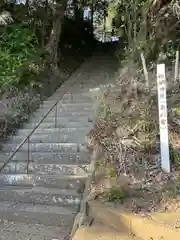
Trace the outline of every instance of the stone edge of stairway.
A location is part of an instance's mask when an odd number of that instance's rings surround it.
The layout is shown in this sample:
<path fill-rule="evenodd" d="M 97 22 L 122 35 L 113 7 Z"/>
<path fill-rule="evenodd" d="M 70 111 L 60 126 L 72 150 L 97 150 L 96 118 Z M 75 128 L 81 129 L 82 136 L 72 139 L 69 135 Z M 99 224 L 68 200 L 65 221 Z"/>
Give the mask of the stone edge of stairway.
<path fill-rule="evenodd" d="M 75 218 L 74 219 L 73 226 L 71 230 L 70 236 L 70 240 L 72 240 L 77 230 L 82 226 L 89 226 L 91 225 L 93 221 L 93 216 L 92 218 L 90 211 L 89 202 L 91 199 L 92 201 L 95 196 L 91 196 L 91 185 L 94 179 L 96 170 L 96 163 L 97 161 L 100 157 L 102 153 L 102 150 L 98 151 L 100 150 L 94 146 L 91 157 L 90 169 L 90 173 L 85 183 L 81 200 L 79 212 L 77 213 Z"/>

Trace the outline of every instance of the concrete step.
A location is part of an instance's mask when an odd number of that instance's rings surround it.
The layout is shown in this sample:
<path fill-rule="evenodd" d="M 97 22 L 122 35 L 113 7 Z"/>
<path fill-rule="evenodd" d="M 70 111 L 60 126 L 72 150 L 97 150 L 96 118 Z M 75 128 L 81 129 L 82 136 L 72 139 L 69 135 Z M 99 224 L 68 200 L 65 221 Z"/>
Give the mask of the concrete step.
<path fill-rule="evenodd" d="M 0 224 L 0 236 L 1 240 L 46 240 L 59 239 L 60 235 L 64 240 L 69 234 L 70 227 L 59 227 L 47 226 L 40 224 L 35 224 L 37 225 L 31 224 L 27 224 L 18 222 L 6 221 L 2 221 Z"/>
<path fill-rule="evenodd" d="M 56 134 L 58 133 L 45 134 L 43 130 L 38 136 L 38 134 L 34 135 L 34 133 L 30 138 L 30 142 L 33 143 L 54 143 L 52 142 L 61 143 L 59 142 L 64 143 L 72 142 L 77 143 L 83 143 L 87 142 L 87 137 L 81 133 L 77 131 L 74 132 L 74 134 L 70 133 L 71 134 Z M 13 143 L 18 144 L 22 142 L 24 140 L 25 136 L 23 135 L 19 135 L 17 136 L 13 136 L 8 139 L 8 143 Z"/>
<path fill-rule="evenodd" d="M 3 188 L 0 188 L 0 201 L 3 202 L 10 202 L 10 201 L 18 203 L 27 203 L 38 204 L 56 206 L 68 206 L 73 208 L 78 209 L 80 202 L 80 195 L 76 190 L 70 189 L 59 189 L 55 188 L 55 189 L 51 188 L 37 187 L 32 187 L 34 188 L 29 187 L 23 188 L 17 187 L 7 186 Z"/>
<path fill-rule="evenodd" d="M 85 101 L 77 102 L 72 102 L 74 101 L 67 103 L 62 102 L 64 101 L 60 101 L 59 103 L 58 101 L 57 108 L 67 109 L 65 108 L 73 108 L 80 107 L 85 108 L 83 107 L 88 108 L 92 108 L 93 102 L 91 101 L 90 103 L 89 101 L 83 102 Z M 51 108 L 57 101 L 47 100 L 48 101 L 44 101 L 41 105 L 43 107 L 47 107 Z"/>
<path fill-rule="evenodd" d="M 151 213 L 147 216 L 143 216 L 143 218 L 140 214 L 136 214 L 126 210 L 123 210 L 123 208 L 115 208 L 106 204 L 101 203 L 98 201 L 91 201 L 89 202 L 90 204 L 91 212 L 95 220 L 96 221 L 100 223 L 104 226 L 112 227 L 114 229 L 118 231 L 126 229 L 130 229 L 129 230 L 125 232 L 133 233 L 136 237 L 135 239 L 141 239 L 145 240 L 150 239 L 162 239 L 166 240 L 173 239 L 180 239 L 180 231 L 177 230 L 175 226 L 169 226 L 165 224 L 161 221 L 160 222 L 156 222 L 152 217 L 151 219 Z M 169 216 L 171 219 L 170 213 L 171 216 L 171 212 L 164 212 L 165 215 L 166 213 L 166 217 L 169 221 Z M 174 218 L 176 213 L 173 210 L 173 221 L 175 220 Z M 178 212 L 176 216 L 176 220 L 178 220 L 179 216 Z M 177 225 L 178 227 L 178 221 L 177 223 L 176 221 Z"/>
<path fill-rule="evenodd" d="M 83 126 L 78 127 L 74 127 L 60 128 L 44 128 L 43 130 L 39 128 L 36 129 L 33 133 L 33 135 L 41 135 L 54 133 L 59 134 L 75 134 L 75 132 L 79 132 L 79 133 L 81 132 L 84 136 L 88 133 L 89 133 L 92 128 L 91 124 L 90 126 L 81 127 Z M 25 137 L 34 129 L 30 128 L 26 129 L 28 128 L 22 129 L 24 128 L 20 129 L 16 132 L 16 135 L 24 135 Z"/>
<path fill-rule="evenodd" d="M 33 205 L 35 204 L 22 203 L 4 202 L 0 202 L 0 219 L 4 219 L 5 220 L 22 222 L 26 224 L 32 223 L 37 224 L 41 224 L 49 226 L 56 226 L 61 227 L 72 226 L 73 220 L 77 210 L 76 209 L 72 210 L 71 207 L 69 210 L 67 207 L 53 206 L 47 206 L 39 204 Z"/>
<path fill-rule="evenodd" d="M 45 175 L 21 174 L 0 174 L 0 187 L 9 186 L 20 186 L 18 187 L 28 186 L 45 187 L 63 189 L 70 189 L 79 190 L 83 185 L 88 176 L 88 173 L 84 174 L 78 175 L 60 175 L 62 176 L 57 175 L 53 175 L 49 176 L 44 174 Z"/>
<path fill-rule="evenodd" d="M 24 144 L 19 150 L 19 152 L 24 152 L 24 151 L 28 153 L 28 148 L 30 152 L 50 152 L 48 153 L 57 152 L 88 152 L 87 148 L 86 148 L 85 144 L 67 143 L 33 143 L 27 144 L 29 143 L 24 143 Z M 19 144 L 5 143 L 2 150 L 7 153 L 13 152 L 18 145 Z"/>
<path fill-rule="evenodd" d="M 91 100 L 92 102 L 92 95 L 88 90 L 87 92 L 81 93 L 71 93 L 69 92 L 64 95 L 62 99 L 63 100 L 69 100 L 76 101 L 84 99 L 84 101 L 86 101 Z M 59 93 L 57 92 L 49 99 L 58 100 L 59 98 Z"/>
<path fill-rule="evenodd" d="M 84 82 L 84 77 L 81 82 L 80 80 L 79 82 L 74 84 L 73 86 L 73 90 L 75 88 L 83 89 L 84 87 L 88 88 L 87 87 L 91 88 L 89 87 L 93 87 L 100 84 L 104 84 L 104 81 L 99 81 L 99 79 L 97 79 L 93 81 L 91 80 L 93 79 L 85 79 L 85 80 Z"/>
<path fill-rule="evenodd" d="M 81 88 L 79 87 L 81 86 L 75 85 L 77 86 L 73 86 L 73 88 L 68 90 L 66 93 L 67 94 L 78 94 L 78 93 L 82 95 L 87 94 L 89 93 L 90 95 L 92 91 L 96 91 L 100 89 L 101 88 L 105 88 L 108 86 L 104 84 L 90 84 L 89 86 L 85 86 Z M 60 90 L 58 90 L 54 93 L 57 94 L 58 94 Z"/>
<path fill-rule="evenodd" d="M 180 216 L 179 211 L 176 211 L 177 208 L 175 207 L 173 201 L 171 206 L 171 202 L 169 206 L 168 206 L 170 211 L 166 212 L 163 212 L 159 211 L 150 213 L 150 217 L 152 221 L 156 224 L 160 224 L 167 228 L 176 229 L 176 230 L 180 228 L 180 224 L 179 220 Z"/>
<path fill-rule="evenodd" d="M 90 170 L 90 165 L 88 164 L 76 165 L 78 164 L 69 164 L 71 165 L 65 164 L 41 164 L 29 162 L 28 166 L 28 170 L 29 174 L 34 174 L 39 175 L 43 174 L 56 175 L 60 174 L 73 175 L 78 175 L 86 173 Z M 2 169 L 2 173 L 5 174 L 26 174 L 27 172 L 27 161 L 21 162 L 15 161 L 11 161 Z M 0 167 L 4 164 L 2 163 L 1 162 Z"/>
<path fill-rule="evenodd" d="M 9 157 L 9 154 L 0 152 L 0 162 L 3 163 L 7 161 Z"/>
<path fill-rule="evenodd" d="M 92 119 L 94 118 L 93 113 L 90 113 L 89 111 L 69 112 L 63 112 L 57 111 L 57 117 L 64 117 L 71 118 L 75 116 L 78 116 L 84 118 L 82 117 L 86 117 Z M 39 110 L 35 112 L 35 113 L 30 116 L 34 117 L 32 116 L 37 117 L 41 117 L 42 120 L 43 116 L 48 112 L 46 111 L 45 113 L 44 109 L 39 109 Z M 55 114 L 55 109 L 53 109 L 48 115 L 48 117 L 55 117 L 56 113 Z"/>
<path fill-rule="evenodd" d="M 78 102 L 83 102 L 81 101 L 87 102 L 92 101 L 92 96 L 90 94 L 86 94 L 84 95 L 76 93 L 77 94 L 66 93 L 61 99 L 61 101 L 64 101 L 62 102 L 66 101 L 75 102 L 73 101 Z M 59 92 L 55 93 L 49 98 L 47 99 L 51 101 L 56 101 L 60 99 L 59 93 L 57 93 Z"/>
<path fill-rule="evenodd" d="M 101 224 L 97 221 L 93 219 L 93 225 L 89 226 L 85 226 L 78 228 L 73 237 L 74 240 L 79 240 L 84 239 L 84 235 L 85 236 L 87 240 L 96 240 L 94 239 L 103 240 L 146 240 L 135 237 L 133 233 L 131 233 L 131 229 L 126 227 L 127 230 L 125 231 L 121 226 L 121 229 L 118 231 L 111 227 Z"/>
<path fill-rule="evenodd" d="M 62 123 L 57 123 L 56 128 L 67 128 L 84 127 L 88 127 L 92 126 L 92 122 L 66 122 Z M 42 122 L 39 126 L 38 128 L 40 129 L 55 128 L 55 123 L 54 121 L 52 122 Z M 24 126 L 22 127 L 29 129 L 27 128 L 33 129 L 38 125 L 38 121 L 37 123 L 28 123 L 24 124 Z"/>
<path fill-rule="evenodd" d="M 93 110 L 93 106 L 89 106 L 85 107 L 81 106 L 75 106 L 77 105 L 70 107 L 66 108 L 62 108 L 60 105 L 57 109 L 58 109 L 58 112 L 88 112 L 89 110 L 89 114 L 91 114 Z M 40 111 L 41 110 L 45 111 L 43 112 L 45 113 L 49 111 L 51 107 L 52 106 L 46 106 L 48 105 L 41 107 Z M 54 110 L 55 112 L 55 107 Z"/>
<path fill-rule="evenodd" d="M 80 104 L 82 103 L 93 104 L 93 99 L 91 98 L 86 98 L 88 99 L 84 98 L 75 100 L 66 99 L 62 98 L 60 101 L 60 104 L 77 104 L 81 103 Z M 44 103 L 46 102 L 50 102 L 55 103 L 58 99 L 53 100 L 53 95 L 49 98 L 47 99 L 49 100 L 44 101 Z"/>
<path fill-rule="evenodd" d="M 32 162 L 40 164 L 86 164 L 90 163 L 90 154 L 84 153 L 70 152 L 72 153 L 66 152 L 62 153 L 58 152 L 31 152 L 31 156 L 30 154 L 31 160 Z M 12 161 L 22 162 L 27 161 L 27 153 L 25 152 L 17 152 L 13 158 L 12 157 Z M 1 154 L 0 157 L 0 162 L 5 162 L 5 160 L 7 160 L 9 155 Z"/>
<path fill-rule="evenodd" d="M 76 85 L 77 86 L 73 86 L 73 88 L 68 90 L 65 94 L 65 95 L 70 94 L 80 94 L 82 96 L 92 96 L 87 94 L 91 93 L 90 92 L 90 89 L 92 88 L 89 87 L 81 89 L 80 87 Z M 61 89 L 58 89 L 53 95 L 53 96 L 55 95 L 60 96 L 60 93 Z"/>
<path fill-rule="evenodd" d="M 65 94 L 74 94 L 72 95 L 80 94 L 82 96 L 90 96 L 92 98 L 94 93 L 95 93 L 102 90 L 103 89 L 105 89 L 106 90 L 108 85 L 102 84 L 98 84 L 100 85 L 92 85 L 88 87 L 85 87 L 80 89 L 77 85 L 75 88 L 74 86 L 72 91 L 70 90 Z M 58 94 L 58 92 L 54 93 L 57 94 Z"/>
<path fill-rule="evenodd" d="M 70 117 L 56 117 L 56 122 L 59 124 L 65 124 L 71 122 L 80 122 L 85 123 L 92 122 L 92 119 L 91 119 L 87 117 L 76 116 L 72 116 Z M 43 123 L 52 123 L 54 122 L 55 124 L 55 116 L 47 116 L 43 121 Z M 29 119 L 28 123 L 30 124 L 31 123 L 36 123 L 36 124 L 44 117 L 31 117 L 33 118 Z"/>

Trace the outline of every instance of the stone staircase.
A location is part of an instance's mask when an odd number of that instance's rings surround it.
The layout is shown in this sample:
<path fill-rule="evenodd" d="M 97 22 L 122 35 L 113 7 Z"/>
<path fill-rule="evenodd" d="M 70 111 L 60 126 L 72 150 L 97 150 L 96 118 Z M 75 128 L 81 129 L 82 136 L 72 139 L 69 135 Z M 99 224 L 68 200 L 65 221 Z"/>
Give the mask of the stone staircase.
<path fill-rule="evenodd" d="M 90 153 L 86 147 L 86 136 L 93 126 L 93 105 L 91 88 L 97 86 L 105 80 L 102 76 L 102 67 L 107 67 L 103 58 L 101 67 L 97 68 L 97 60 L 93 61 L 91 59 L 83 64 L 70 78 L 70 79 L 47 100 L 41 106 L 30 118 L 14 136 L 10 136 L 6 143 L 4 143 L 0 156 L 0 166 L 3 166 L 9 156 L 14 150 L 28 135 L 58 99 L 63 96 L 57 106 L 57 111 L 55 107 L 34 132 L 30 138 L 29 144 L 25 142 L 9 163 L 4 167 L 0 173 L 0 240 L 38 240 L 69 239 L 69 234 L 72 227 L 74 218 L 80 206 L 81 194 L 82 188 L 89 173 L 90 161 Z M 27 166 L 28 154 L 30 156 L 27 173 Z M 79 80 L 71 86 L 75 79 Z M 63 92 L 68 86 L 68 92 Z"/>

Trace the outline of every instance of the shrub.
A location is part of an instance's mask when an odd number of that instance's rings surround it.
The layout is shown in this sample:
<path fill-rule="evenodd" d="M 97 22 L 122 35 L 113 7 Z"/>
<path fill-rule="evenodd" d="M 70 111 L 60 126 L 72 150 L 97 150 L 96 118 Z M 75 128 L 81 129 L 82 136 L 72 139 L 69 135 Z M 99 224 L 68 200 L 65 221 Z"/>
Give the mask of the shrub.
<path fill-rule="evenodd" d="M 0 40 L 0 80 L 1 90 L 2 92 L 8 90 L 10 87 L 19 85 L 24 84 L 24 80 L 28 85 L 27 79 L 25 80 L 22 77 L 22 73 L 24 68 L 31 62 L 34 57 L 34 55 L 37 51 L 37 41 L 36 37 L 30 29 L 26 27 L 22 24 L 12 24 L 6 28 L 6 31 L 1 35 Z"/>
<path fill-rule="evenodd" d="M 180 175 L 178 175 L 176 182 L 176 194 L 179 195 L 180 195 Z"/>
<path fill-rule="evenodd" d="M 125 190 L 121 187 L 119 187 L 115 186 L 111 188 L 109 192 L 108 191 L 106 198 L 107 196 L 108 201 L 113 202 L 120 202 L 122 203 L 124 198 L 125 198 L 127 194 L 126 194 Z"/>

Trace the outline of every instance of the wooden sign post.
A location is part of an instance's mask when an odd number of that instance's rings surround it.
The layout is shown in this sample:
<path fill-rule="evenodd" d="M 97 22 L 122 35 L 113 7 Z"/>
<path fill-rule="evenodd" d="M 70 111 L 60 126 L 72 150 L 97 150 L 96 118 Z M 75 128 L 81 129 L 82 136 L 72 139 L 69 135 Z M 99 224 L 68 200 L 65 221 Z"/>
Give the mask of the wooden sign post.
<path fill-rule="evenodd" d="M 160 138 L 161 158 L 161 164 L 162 170 L 168 173 L 171 171 L 170 168 L 169 146 L 168 135 L 168 131 L 167 112 L 167 108 L 166 91 L 166 87 L 165 68 L 165 64 L 158 64 L 157 67 L 157 78 L 158 98 L 158 102 L 159 118 Z"/>

